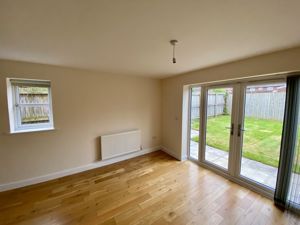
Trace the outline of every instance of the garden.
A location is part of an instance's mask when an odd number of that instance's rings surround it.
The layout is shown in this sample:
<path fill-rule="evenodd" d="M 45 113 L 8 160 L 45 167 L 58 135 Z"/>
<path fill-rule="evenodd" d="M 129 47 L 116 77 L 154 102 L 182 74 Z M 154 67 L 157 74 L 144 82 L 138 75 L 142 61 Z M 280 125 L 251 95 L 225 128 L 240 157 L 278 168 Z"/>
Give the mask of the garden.
<path fill-rule="evenodd" d="M 280 150 L 282 130 L 282 122 L 277 120 L 257 119 L 259 118 L 246 117 L 244 127 L 245 129 L 243 137 L 243 142 L 242 153 L 243 157 L 260 162 L 264 164 L 269 165 L 274 167 L 278 167 Z M 217 116 L 208 118 L 207 123 L 206 143 L 207 145 L 218 149 L 224 151 L 229 151 L 229 130 L 225 128 L 231 124 L 231 119 L 229 115 L 219 115 Z M 199 119 L 193 119 L 191 126 L 193 130 L 199 130 Z M 300 172 L 300 165 L 296 165 L 295 171 L 298 173 Z M 192 141 L 198 142 L 198 136 L 192 137 Z"/>

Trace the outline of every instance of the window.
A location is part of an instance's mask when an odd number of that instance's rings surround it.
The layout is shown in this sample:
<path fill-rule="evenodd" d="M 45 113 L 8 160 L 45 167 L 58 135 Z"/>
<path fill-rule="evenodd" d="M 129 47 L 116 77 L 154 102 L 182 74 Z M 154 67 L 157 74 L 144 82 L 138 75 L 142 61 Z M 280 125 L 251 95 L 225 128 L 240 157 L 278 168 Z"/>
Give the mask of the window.
<path fill-rule="evenodd" d="M 10 125 L 10 133 L 27 132 L 53 129 L 53 122 L 52 107 L 51 96 L 50 81 L 34 80 L 15 79 L 7 78 L 8 96 L 9 117 Z"/>

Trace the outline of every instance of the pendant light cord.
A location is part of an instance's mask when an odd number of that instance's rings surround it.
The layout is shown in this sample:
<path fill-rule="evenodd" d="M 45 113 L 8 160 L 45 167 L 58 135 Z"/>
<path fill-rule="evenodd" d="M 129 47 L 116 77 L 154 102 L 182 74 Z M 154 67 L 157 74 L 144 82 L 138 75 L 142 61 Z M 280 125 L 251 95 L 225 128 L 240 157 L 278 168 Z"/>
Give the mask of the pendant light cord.
<path fill-rule="evenodd" d="M 173 63 L 176 63 L 175 52 L 175 43 L 173 46 Z"/>
<path fill-rule="evenodd" d="M 176 63 L 175 52 L 175 48 L 178 41 L 176 40 L 171 40 L 170 42 L 173 47 L 173 58 L 172 61 L 174 65 Z"/>

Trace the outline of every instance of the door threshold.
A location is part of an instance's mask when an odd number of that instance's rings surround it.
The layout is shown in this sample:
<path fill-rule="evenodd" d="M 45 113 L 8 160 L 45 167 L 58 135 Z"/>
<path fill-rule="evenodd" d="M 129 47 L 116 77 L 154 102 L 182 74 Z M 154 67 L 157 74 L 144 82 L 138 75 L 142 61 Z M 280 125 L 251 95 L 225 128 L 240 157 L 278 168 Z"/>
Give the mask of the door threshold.
<path fill-rule="evenodd" d="M 217 174 L 222 176 L 227 179 L 239 185 L 257 193 L 271 200 L 273 200 L 274 196 L 274 192 L 268 189 L 265 189 L 246 181 L 246 180 L 241 179 L 234 177 L 233 177 L 227 173 L 218 169 L 219 168 L 213 168 L 215 167 L 205 164 L 207 163 L 202 163 L 194 160 L 190 160 L 196 163 L 200 166 L 211 171 L 212 171 Z"/>

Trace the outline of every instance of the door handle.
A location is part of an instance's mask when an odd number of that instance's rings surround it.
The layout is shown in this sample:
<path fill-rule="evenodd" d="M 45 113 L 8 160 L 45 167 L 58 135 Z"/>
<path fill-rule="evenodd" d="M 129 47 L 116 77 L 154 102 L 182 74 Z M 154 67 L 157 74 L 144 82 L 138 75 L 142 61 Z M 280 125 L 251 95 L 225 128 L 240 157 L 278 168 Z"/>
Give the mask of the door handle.
<path fill-rule="evenodd" d="M 233 135 L 234 133 L 234 124 L 232 122 L 231 127 L 225 127 L 226 129 L 230 129 L 230 134 Z"/>
<path fill-rule="evenodd" d="M 242 136 L 241 135 L 242 130 L 243 131 L 247 131 L 246 130 L 242 128 L 241 124 L 239 124 L 238 127 L 238 137 Z"/>

